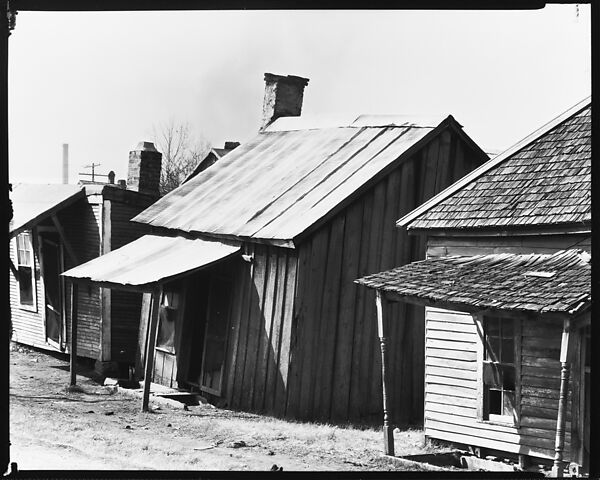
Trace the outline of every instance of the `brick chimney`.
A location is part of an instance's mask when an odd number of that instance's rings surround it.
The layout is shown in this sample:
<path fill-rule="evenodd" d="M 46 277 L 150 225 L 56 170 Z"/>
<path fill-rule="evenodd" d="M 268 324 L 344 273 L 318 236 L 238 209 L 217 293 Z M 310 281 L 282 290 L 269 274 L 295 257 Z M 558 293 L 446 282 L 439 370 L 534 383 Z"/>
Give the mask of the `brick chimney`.
<path fill-rule="evenodd" d="M 285 76 L 268 73 L 265 73 L 264 77 L 265 81 L 265 90 L 263 106 L 263 117 L 260 131 L 263 131 L 267 126 L 280 117 L 300 116 L 302 107 L 304 90 L 310 79 L 291 75 Z"/>
<path fill-rule="evenodd" d="M 162 154 L 157 151 L 153 143 L 142 141 L 137 145 L 136 149 L 129 153 L 129 158 L 127 184 L 127 189 L 137 191 L 159 197 L 159 188 Z"/>

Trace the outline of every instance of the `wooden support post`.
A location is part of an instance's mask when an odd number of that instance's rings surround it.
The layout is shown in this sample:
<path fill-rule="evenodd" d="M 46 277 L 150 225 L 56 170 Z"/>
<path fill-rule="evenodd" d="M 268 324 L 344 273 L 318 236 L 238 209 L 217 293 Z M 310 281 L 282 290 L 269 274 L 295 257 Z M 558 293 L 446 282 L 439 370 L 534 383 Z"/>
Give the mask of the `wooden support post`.
<path fill-rule="evenodd" d="M 153 289 L 152 298 L 151 313 L 146 344 L 145 367 L 143 392 L 142 411 L 147 412 L 149 403 L 150 387 L 151 382 L 155 348 L 160 305 L 160 299 L 162 291 L 161 287 Z"/>
<path fill-rule="evenodd" d="M 76 385 L 76 376 L 77 354 L 77 327 L 78 321 L 77 317 L 78 313 L 78 284 L 75 282 L 71 282 L 71 304 L 70 308 L 71 312 L 71 329 L 69 350 L 70 356 L 70 385 L 72 386 Z"/>
<path fill-rule="evenodd" d="M 378 332 L 380 340 L 382 368 L 382 383 L 383 405 L 383 410 L 384 416 L 383 420 L 384 450 L 386 455 L 395 456 L 394 449 L 393 427 L 391 424 L 391 418 L 390 403 L 388 397 L 387 358 L 387 339 L 385 335 L 384 324 L 382 298 L 382 294 L 380 290 L 376 290 L 376 304 L 378 327 Z"/>
<path fill-rule="evenodd" d="M 570 319 L 565 319 L 563 323 L 563 329 L 560 356 L 561 367 L 560 382 L 560 390 L 558 408 L 557 423 L 555 441 L 555 452 L 554 463 L 552 471 L 552 475 L 556 477 L 562 477 L 566 465 L 563 460 L 563 456 L 565 433 L 567 400 L 569 383 L 569 372 L 568 353 L 570 326 Z"/>

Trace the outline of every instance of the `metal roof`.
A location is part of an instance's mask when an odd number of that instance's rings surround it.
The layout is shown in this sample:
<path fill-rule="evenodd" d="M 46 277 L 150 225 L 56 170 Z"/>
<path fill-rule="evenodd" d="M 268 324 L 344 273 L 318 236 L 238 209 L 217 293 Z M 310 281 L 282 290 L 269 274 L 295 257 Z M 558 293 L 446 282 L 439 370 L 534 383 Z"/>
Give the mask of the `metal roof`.
<path fill-rule="evenodd" d="M 405 216 L 398 220 L 397 225 L 413 229 L 467 229 L 492 227 L 531 226 L 583 223 L 589 224 L 591 217 L 591 98 L 586 98 L 501 154 L 493 158 Z"/>
<path fill-rule="evenodd" d="M 591 301 L 591 256 L 584 251 L 572 249 L 549 254 L 500 254 L 441 257 L 414 262 L 395 269 L 363 277 L 355 282 L 371 288 L 386 291 L 410 299 L 422 300 L 431 305 L 450 306 L 468 311 L 493 309 L 543 313 L 557 313 L 576 314 L 589 306 Z"/>
<path fill-rule="evenodd" d="M 124 246 L 69 270 L 61 274 L 67 277 L 99 283 L 111 287 L 130 286 L 148 289 L 155 284 L 166 281 L 185 273 L 204 268 L 239 252 L 240 247 L 236 245 L 198 239 L 188 239 L 181 237 L 174 237 L 150 235 L 146 235 Z"/>
<path fill-rule="evenodd" d="M 211 167 L 168 194 L 132 220 L 154 226 L 223 237 L 262 239 L 274 244 L 292 247 L 294 239 L 323 218 L 340 204 L 405 154 L 409 155 L 441 130 L 449 126 L 461 132 L 457 122 L 450 116 L 434 128 L 428 125 L 421 128 L 404 117 L 402 126 L 365 126 L 365 118 L 360 122 L 360 126 L 291 130 L 279 130 L 280 119 L 265 131 L 229 153 Z M 383 123 L 391 123 L 387 117 Z M 284 119 L 291 124 L 293 120 Z"/>
<path fill-rule="evenodd" d="M 20 183 L 14 185 L 10 197 L 12 201 L 14 214 L 10 224 L 10 236 L 16 235 L 22 231 L 30 228 L 59 210 L 73 203 L 79 199 L 85 197 L 85 193 L 81 187 L 76 185 L 62 184 L 28 184 Z"/>

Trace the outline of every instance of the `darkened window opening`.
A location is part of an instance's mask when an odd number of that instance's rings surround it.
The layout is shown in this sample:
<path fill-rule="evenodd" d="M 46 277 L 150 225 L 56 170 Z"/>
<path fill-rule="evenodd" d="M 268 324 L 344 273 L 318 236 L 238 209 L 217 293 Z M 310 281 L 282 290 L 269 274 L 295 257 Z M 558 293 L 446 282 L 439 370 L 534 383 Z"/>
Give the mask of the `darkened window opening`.
<path fill-rule="evenodd" d="M 18 275 L 17 279 L 19 284 L 19 301 L 21 305 L 32 307 L 35 305 L 34 293 L 35 291 L 35 282 L 33 258 L 33 250 L 31 232 L 24 232 L 16 236 L 17 252 L 17 269 Z"/>
<path fill-rule="evenodd" d="M 484 347 L 483 372 L 484 398 L 483 416 L 485 420 L 496 420 L 504 422 L 515 423 L 517 419 L 516 395 L 517 387 L 516 357 L 518 353 L 516 350 L 517 346 L 516 337 L 516 320 L 508 318 L 485 317 L 483 321 L 484 334 L 485 338 Z"/>

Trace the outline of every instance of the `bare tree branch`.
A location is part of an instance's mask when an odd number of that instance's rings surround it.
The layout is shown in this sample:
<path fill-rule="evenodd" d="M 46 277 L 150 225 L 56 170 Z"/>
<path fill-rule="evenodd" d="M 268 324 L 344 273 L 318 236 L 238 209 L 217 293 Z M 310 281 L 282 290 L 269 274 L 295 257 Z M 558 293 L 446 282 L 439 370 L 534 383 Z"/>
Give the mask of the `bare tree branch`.
<path fill-rule="evenodd" d="M 208 142 L 202 137 L 193 137 L 188 123 L 178 123 L 172 119 L 165 123 L 153 127 L 154 141 L 157 148 L 162 154 L 162 163 L 161 176 L 159 188 L 161 196 L 178 187 L 181 183 L 207 154 L 210 149 Z"/>

